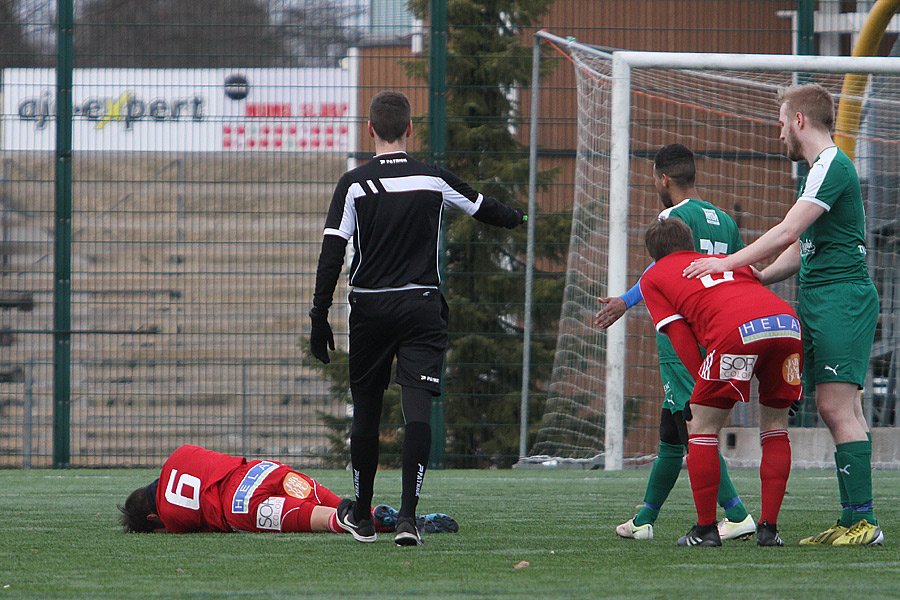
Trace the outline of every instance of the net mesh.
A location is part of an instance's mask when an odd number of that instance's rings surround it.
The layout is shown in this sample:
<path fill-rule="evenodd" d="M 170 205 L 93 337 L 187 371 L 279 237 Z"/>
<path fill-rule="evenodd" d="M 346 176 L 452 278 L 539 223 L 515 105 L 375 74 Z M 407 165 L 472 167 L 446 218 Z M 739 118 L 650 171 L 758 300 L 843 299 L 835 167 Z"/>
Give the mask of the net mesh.
<path fill-rule="evenodd" d="M 797 73 L 706 71 L 675 69 L 633 69 L 631 73 L 628 223 L 627 244 L 629 286 L 637 280 L 650 261 L 643 247 L 643 230 L 662 208 L 652 178 L 653 158 L 660 147 L 677 141 L 694 150 L 697 167 L 697 186 L 702 197 L 734 216 L 747 244 L 781 220 L 795 200 L 801 172 L 786 159 L 780 138 L 775 90 L 798 80 Z M 544 464 L 599 460 L 604 451 L 606 333 L 593 327 L 593 317 L 599 307 L 597 298 L 608 294 L 610 145 L 612 76 L 611 55 L 571 49 L 570 54 L 578 82 L 578 138 L 576 186 L 566 285 L 554 364 L 545 411 L 530 458 Z M 900 136 L 900 84 L 895 76 L 870 77 L 856 143 L 855 161 L 862 181 L 868 221 L 870 271 L 881 295 L 882 312 L 870 366 L 870 382 L 863 394 L 864 405 L 873 426 L 896 426 L 900 332 L 898 328 L 898 222 L 900 218 L 898 179 Z M 657 447 L 659 414 L 662 398 L 653 326 L 643 303 L 626 313 L 624 452 L 626 464 L 652 459 Z M 757 403 L 735 406 L 730 425 L 756 426 Z M 812 398 L 806 398 L 793 426 L 821 427 Z M 807 76 L 840 97 L 844 74 Z M 790 303 L 796 301 L 796 284 L 791 279 L 771 288 Z M 894 448 L 888 462 L 900 463 L 900 453 Z"/>

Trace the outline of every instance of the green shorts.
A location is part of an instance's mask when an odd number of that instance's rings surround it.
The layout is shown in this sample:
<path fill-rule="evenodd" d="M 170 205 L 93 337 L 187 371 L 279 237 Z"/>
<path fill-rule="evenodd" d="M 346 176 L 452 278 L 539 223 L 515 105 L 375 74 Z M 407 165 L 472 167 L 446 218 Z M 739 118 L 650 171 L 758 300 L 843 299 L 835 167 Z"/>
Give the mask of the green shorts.
<path fill-rule="evenodd" d="M 662 407 L 673 413 L 684 409 L 690 400 L 695 382 L 685 366 L 680 362 L 666 362 L 659 365 L 662 382 L 665 396 Z"/>
<path fill-rule="evenodd" d="M 800 289 L 797 313 L 800 319 L 803 333 L 804 360 L 803 381 L 808 393 L 818 384 L 832 382 L 854 383 L 861 389 L 864 385 L 877 322 L 880 310 L 878 294 L 872 282 L 840 282 Z"/>

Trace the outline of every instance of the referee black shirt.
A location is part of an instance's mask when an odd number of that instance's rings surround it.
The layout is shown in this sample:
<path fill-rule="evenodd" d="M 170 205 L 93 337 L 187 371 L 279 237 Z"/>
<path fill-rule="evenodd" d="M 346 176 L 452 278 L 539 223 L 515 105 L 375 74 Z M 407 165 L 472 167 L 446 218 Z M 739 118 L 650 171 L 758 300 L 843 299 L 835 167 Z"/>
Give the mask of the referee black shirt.
<path fill-rule="evenodd" d="M 336 186 L 325 224 L 323 245 L 318 264 L 314 302 L 316 308 L 328 310 L 343 261 L 345 245 L 352 237 L 355 251 L 350 273 L 350 286 L 368 290 L 393 290 L 414 287 L 436 287 L 440 284 L 438 248 L 442 215 L 444 207 L 455 207 L 487 224 L 512 228 L 522 223 L 524 213 L 477 192 L 450 171 L 412 159 L 404 151 L 376 155 L 371 161 L 345 173 Z"/>

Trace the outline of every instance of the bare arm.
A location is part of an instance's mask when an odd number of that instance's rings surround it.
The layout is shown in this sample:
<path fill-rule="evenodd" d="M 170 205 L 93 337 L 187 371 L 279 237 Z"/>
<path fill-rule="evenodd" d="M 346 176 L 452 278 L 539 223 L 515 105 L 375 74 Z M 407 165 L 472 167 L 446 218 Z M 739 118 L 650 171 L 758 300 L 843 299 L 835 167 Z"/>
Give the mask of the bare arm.
<path fill-rule="evenodd" d="M 757 275 L 761 282 L 765 285 L 776 283 L 784 280 L 798 272 L 800 268 L 800 257 L 799 242 L 795 242 L 783 252 L 779 256 L 776 260 Z"/>
<path fill-rule="evenodd" d="M 640 284 L 640 279 L 624 294 L 618 297 L 601 297 L 597 299 L 602 305 L 601 310 L 596 313 L 594 324 L 602 329 L 607 329 L 623 316 L 628 309 L 643 300 Z M 647 267 L 644 272 L 654 265 L 655 261 Z"/>
<path fill-rule="evenodd" d="M 595 318 L 594 325 L 602 329 L 606 329 L 616 322 L 620 318 L 624 315 L 627 309 L 626 302 L 620 297 L 601 297 L 597 299 L 602 305 L 601 310 L 595 314 Z"/>
<path fill-rule="evenodd" d="M 796 243 L 802 233 L 825 212 L 824 208 L 812 202 L 806 201 L 798 201 L 792 207 L 782 221 L 770 229 L 754 242 L 735 253 L 728 256 L 719 258 L 711 257 L 696 260 L 684 270 L 684 276 L 690 278 L 700 277 L 709 274 L 732 270 L 764 260 L 786 249 Z"/>

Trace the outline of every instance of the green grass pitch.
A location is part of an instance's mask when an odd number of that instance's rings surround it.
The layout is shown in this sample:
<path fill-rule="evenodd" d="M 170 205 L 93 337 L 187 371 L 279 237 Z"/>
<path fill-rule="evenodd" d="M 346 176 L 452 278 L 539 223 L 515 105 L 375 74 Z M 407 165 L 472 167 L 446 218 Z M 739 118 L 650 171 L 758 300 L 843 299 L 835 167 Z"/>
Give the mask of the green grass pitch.
<path fill-rule="evenodd" d="M 348 534 L 256 534 L 124 535 L 117 526 L 117 506 L 131 490 L 152 480 L 157 473 L 145 470 L 0 471 L 0 600 L 11 598 L 307 598 L 642 598 L 733 598 L 876 599 L 900 597 L 900 471 L 878 471 L 874 474 L 876 510 L 887 539 L 884 547 L 862 548 L 799 547 L 797 541 L 828 526 L 837 516 L 837 486 L 832 471 L 794 471 L 778 524 L 787 547 L 759 549 L 754 542 L 730 541 L 721 548 L 676 548 L 674 540 L 688 530 L 695 518 L 685 470 L 656 524 L 654 541 L 618 540 L 613 527 L 633 515 L 644 491 L 647 469 L 618 472 L 545 470 L 431 471 L 426 478 L 420 512 L 443 511 L 460 521 L 460 533 L 425 536 L 425 547 L 399 549 L 386 534 L 373 544 L 356 543 Z M 759 508 L 759 481 L 755 470 L 733 470 L 733 480 L 755 517 Z M 398 506 L 399 471 L 381 471 L 376 482 L 376 500 Z M 347 495 L 352 486 L 349 472 L 315 470 L 309 474 L 339 494 Z"/>

